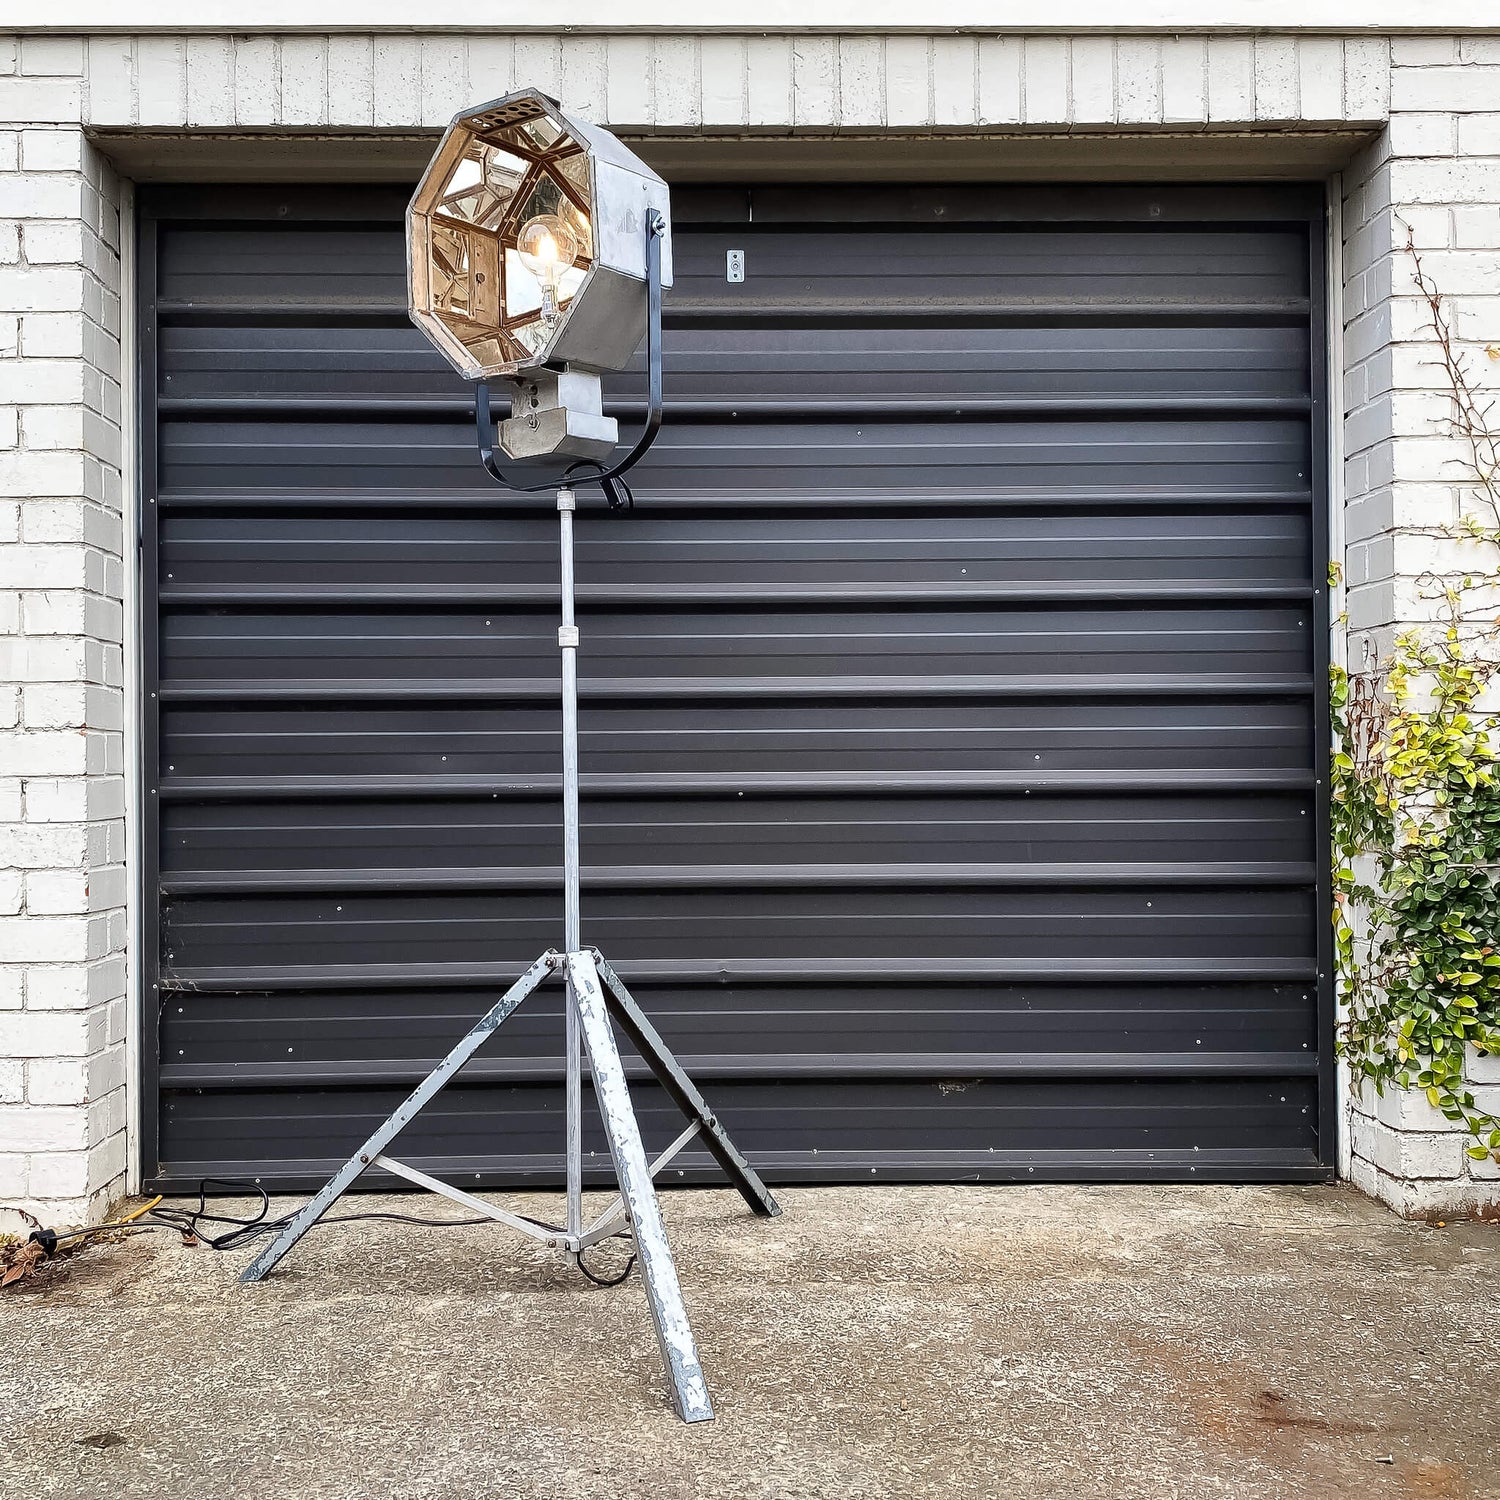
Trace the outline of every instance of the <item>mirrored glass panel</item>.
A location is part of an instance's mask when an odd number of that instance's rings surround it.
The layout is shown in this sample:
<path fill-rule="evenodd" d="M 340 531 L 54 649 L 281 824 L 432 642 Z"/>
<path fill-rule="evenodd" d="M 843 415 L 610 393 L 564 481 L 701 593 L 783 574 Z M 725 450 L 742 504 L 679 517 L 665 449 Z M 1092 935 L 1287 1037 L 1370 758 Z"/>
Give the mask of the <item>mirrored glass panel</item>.
<path fill-rule="evenodd" d="M 518 121 L 514 113 L 497 111 L 480 119 L 438 189 L 412 211 L 426 216 L 430 311 L 484 365 L 531 360 L 544 351 L 588 277 L 594 250 L 590 205 L 591 171 L 588 156 L 579 143 L 543 113 Z"/>

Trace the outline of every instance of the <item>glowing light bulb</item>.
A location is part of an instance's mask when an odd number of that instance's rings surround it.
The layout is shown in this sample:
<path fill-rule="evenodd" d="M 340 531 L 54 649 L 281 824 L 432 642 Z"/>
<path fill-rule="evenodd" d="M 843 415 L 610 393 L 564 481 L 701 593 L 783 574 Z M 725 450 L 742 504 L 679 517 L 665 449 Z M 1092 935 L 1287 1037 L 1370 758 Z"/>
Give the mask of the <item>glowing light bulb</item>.
<path fill-rule="evenodd" d="M 538 281 L 542 289 L 541 318 L 549 326 L 556 323 L 559 317 L 558 290 L 561 276 L 575 264 L 579 247 L 577 237 L 565 222 L 555 215 L 543 214 L 528 220 L 517 233 L 516 248 L 522 263 Z"/>

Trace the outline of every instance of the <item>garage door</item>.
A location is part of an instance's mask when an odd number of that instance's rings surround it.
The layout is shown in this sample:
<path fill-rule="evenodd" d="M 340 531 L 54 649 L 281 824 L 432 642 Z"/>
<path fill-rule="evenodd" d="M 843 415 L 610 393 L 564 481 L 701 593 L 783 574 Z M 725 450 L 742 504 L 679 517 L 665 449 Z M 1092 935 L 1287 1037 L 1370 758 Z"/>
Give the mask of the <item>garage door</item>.
<path fill-rule="evenodd" d="M 1309 1179 L 1332 1162 L 1321 764 L 1325 543 L 1318 441 L 1321 207 L 1303 190 L 825 186 L 682 190 L 668 336 L 669 420 L 625 517 L 587 499 L 580 519 L 586 937 L 610 955 L 770 1180 L 1162 1178 Z M 147 778 L 148 1076 L 161 1104 L 146 1160 L 156 1187 L 229 1172 L 287 1188 L 321 1181 L 526 963 L 560 938 L 553 513 L 495 489 L 476 465 L 467 392 L 405 320 L 400 189 L 172 189 L 144 198 L 141 230 Z M 562 1140 L 559 1002 L 520 1011 L 409 1134 L 404 1159 L 485 1185 L 556 1180 Z M 647 1142 L 676 1133 L 661 1095 L 640 1088 Z M 726 281 L 727 251 L 744 251 L 744 283 Z"/>

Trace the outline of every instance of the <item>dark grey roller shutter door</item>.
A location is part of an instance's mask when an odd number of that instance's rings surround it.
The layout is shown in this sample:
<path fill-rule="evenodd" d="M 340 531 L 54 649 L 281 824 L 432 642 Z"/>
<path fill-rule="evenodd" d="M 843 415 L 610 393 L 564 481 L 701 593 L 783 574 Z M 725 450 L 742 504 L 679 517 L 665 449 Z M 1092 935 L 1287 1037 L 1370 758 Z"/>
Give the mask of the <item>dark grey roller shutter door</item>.
<path fill-rule="evenodd" d="M 587 938 L 609 953 L 770 1179 L 1309 1178 L 1331 1163 L 1321 797 L 1324 539 L 1318 453 L 1320 206 L 1301 189 L 821 188 L 681 191 L 668 345 L 669 422 L 624 518 L 587 499 L 581 521 Z M 494 489 L 475 464 L 467 393 L 405 321 L 397 189 L 168 189 L 144 196 L 141 242 L 147 675 L 147 992 L 160 1012 L 146 1081 L 161 1097 L 147 1174 L 158 1187 L 229 1172 L 287 1188 L 318 1182 L 559 928 L 554 516 Z M 482 1184 L 554 1181 L 562 1142 L 559 1005 L 522 1010 L 409 1134 L 405 1159 Z M 661 1096 L 641 1086 L 648 1139 L 676 1132 Z M 745 283 L 725 282 L 727 250 L 745 251 Z"/>

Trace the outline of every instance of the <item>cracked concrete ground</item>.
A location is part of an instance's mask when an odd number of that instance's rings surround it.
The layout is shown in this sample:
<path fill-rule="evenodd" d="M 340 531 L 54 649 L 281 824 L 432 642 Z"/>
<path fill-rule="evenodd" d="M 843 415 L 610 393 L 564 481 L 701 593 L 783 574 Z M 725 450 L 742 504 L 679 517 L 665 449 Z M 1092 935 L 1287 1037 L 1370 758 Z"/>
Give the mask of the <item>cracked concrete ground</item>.
<path fill-rule="evenodd" d="M 0 1494 L 20 1496 L 417 1498 L 650 1497 L 654 1500 L 908 1500 L 912 1497 L 1362 1497 L 1500 1497 L 1500 1225 L 1407 1223 L 1342 1187 L 861 1187 L 781 1191 L 783 1217 L 756 1221 L 729 1191 L 668 1193 L 663 1202 L 718 1419 L 684 1428 L 669 1409 L 638 1277 L 611 1291 L 592 1287 L 542 1249 L 499 1227 L 430 1230 L 389 1223 L 317 1230 L 267 1282 L 243 1289 L 234 1280 L 249 1251 L 215 1254 L 160 1231 L 78 1253 L 44 1282 L 0 1295 Z M 451 1204 L 363 1197 L 356 1205 L 444 1213 Z M 545 1216 L 556 1199 L 505 1198 Z"/>

